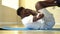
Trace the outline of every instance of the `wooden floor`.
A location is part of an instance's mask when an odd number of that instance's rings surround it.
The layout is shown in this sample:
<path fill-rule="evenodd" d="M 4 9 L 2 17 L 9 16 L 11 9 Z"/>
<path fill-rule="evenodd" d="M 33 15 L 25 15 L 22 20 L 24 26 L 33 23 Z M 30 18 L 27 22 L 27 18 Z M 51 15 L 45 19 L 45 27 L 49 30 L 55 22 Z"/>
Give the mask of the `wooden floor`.
<path fill-rule="evenodd" d="M 15 31 L 11 30 L 0 30 L 0 34 L 60 34 L 60 31 L 48 30 L 29 30 L 25 31 L 27 30 L 21 31 L 13 30 Z M 19 27 L 25 27 L 21 25 L 12 25 L 14 24 L 8 26 L 16 28 Z M 0 26 L 3 27 L 5 25 L 1 26 L 3 25 Z M 7 25 L 6 24 L 6 26 L 7 26 Z"/>
<path fill-rule="evenodd" d="M 0 34 L 60 34 L 60 31 L 46 31 L 38 30 L 34 30 L 32 31 L 33 30 L 27 31 L 13 31 L 9 30 L 11 31 L 2 30 L 4 31 L 0 30 Z"/>

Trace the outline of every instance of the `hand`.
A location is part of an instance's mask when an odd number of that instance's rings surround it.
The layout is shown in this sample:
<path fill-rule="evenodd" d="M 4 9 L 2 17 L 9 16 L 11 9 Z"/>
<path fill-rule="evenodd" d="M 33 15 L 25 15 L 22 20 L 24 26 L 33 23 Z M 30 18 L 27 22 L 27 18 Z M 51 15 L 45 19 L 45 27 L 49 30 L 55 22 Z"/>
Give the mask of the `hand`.
<path fill-rule="evenodd" d="M 38 13 L 37 18 L 40 19 L 44 17 L 44 14 L 40 13 Z"/>

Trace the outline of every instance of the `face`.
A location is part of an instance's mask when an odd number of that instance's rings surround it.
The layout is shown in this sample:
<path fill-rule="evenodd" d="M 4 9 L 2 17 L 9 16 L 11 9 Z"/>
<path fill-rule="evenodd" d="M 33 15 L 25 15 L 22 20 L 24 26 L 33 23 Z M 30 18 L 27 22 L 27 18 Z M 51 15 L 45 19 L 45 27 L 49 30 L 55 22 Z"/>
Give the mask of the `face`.
<path fill-rule="evenodd" d="M 25 17 L 30 15 L 31 14 L 30 11 L 32 10 L 27 9 L 23 9 L 21 13 L 21 15 L 23 15 Z"/>
<path fill-rule="evenodd" d="M 30 9 L 26 9 L 25 12 L 25 16 L 29 16 L 31 13 L 30 12 L 31 10 Z"/>

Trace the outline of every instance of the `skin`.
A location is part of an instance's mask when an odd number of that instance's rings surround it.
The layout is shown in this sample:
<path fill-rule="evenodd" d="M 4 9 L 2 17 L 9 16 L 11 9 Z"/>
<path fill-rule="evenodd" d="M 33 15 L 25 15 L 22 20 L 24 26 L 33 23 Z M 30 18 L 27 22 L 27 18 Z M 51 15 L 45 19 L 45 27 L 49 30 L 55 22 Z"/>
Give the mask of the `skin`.
<path fill-rule="evenodd" d="M 54 2 L 54 0 L 46 0 L 44 1 L 50 2 Z"/>
<path fill-rule="evenodd" d="M 35 6 L 36 10 L 38 11 L 40 9 L 53 6 L 57 6 L 57 5 L 54 0 L 47 0 L 43 1 L 38 1 Z M 43 4 L 44 5 L 41 4 L 42 2 Z"/>

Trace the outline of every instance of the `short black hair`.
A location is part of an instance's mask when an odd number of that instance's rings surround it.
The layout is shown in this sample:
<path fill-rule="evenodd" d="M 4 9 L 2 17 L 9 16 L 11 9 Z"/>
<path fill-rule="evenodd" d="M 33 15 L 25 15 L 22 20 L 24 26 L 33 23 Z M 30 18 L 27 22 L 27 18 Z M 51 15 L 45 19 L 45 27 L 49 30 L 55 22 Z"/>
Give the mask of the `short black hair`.
<path fill-rule="evenodd" d="M 21 11 L 26 8 L 22 7 L 19 7 L 17 10 L 17 15 L 20 16 Z"/>

